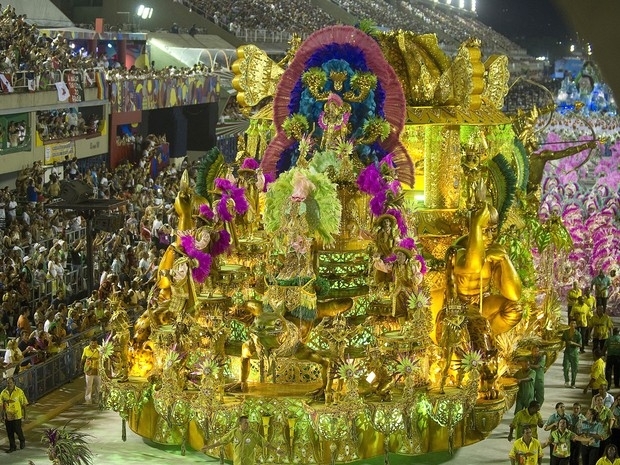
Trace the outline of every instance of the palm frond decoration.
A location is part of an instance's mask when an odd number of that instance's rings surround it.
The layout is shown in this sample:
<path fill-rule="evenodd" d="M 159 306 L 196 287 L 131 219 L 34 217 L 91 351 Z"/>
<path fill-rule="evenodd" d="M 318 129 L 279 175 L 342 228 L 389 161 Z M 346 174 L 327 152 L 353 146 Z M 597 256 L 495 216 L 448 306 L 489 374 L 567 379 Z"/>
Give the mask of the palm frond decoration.
<path fill-rule="evenodd" d="M 114 351 L 114 347 L 112 342 L 111 341 L 112 337 L 112 333 L 110 333 L 104 340 L 102 345 L 101 348 L 101 357 L 102 361 L 106 361 L 107 360 L 113 355 Z"/>
<path fill-rule="evenodd" d="M 427 289 L 423 289 L 416 293 L 412 293 L 408 301 L 408 308 L 412 310 L 421 309 L 430 307 L 431 302 L 431 298 L 429 294 Z"/>
<path fill-rule="evenodd" d="M 518 181 L 518 188 L 525 192 L 529 175 L 529 161 L 527 153 L 524 147 L 522 142 L 516 137 L 514 140 L 513 159 L 515 163 L 517 173 Z"/>
<path fill-rule="evenodd" d="M 479 370 L 482 364 L 482 353 L 479 351 L 470 350 L 464 355 L 461 360 L 461 365 L 466 373 L 473 370 Z"/>
<path fill-rule="evenodd" d="M 209 377 L 213 376 L 214 377 L 218 375 L 220 367 L 216 360 L 209 357 L 197 365 L 198 370 L 194 373 Z"/>
<path fill-rule="evenodd" d="M 340 359 L 335 361 L 332 369 L 332 374 L 334 378 L 338 379 L 342 379 L 346 381 L 356 379 L 361 375 L 363 370 L 361 365 L 352 359 Z"/>
<path fill-rule="evenodd" d="M 497 154 L 488 164 L 489 180 L 491 184 L 490 189 L 494 205 L 498 211 L 499 215 L 499 220 L 500 228 L 503 223 L 508 210 L 514 201 L 517 189 L 517 177 L 513 169 L 502 154 Z"/>
<path fill-rule="evenodd" d="M 176 351 L 176 343 L 168 352 L 165 358 L 164 363 L 164 367 L 166 368 L 170 368 L 175 364 L 181 359 L 181 355 L 180 353 Z"/>
<path fill-rule="evenodd" d="M 87 440 L 91 435 L 74 430 L 67 430 L 68 423 L 61 428 L 53 428 L 46 430 L 40 441 L 48 445 L 48 455 L 55 465 L 92 465 L 93 456 L 89 446 Z"/>
<path fill-rule="evenodd" d="M 413 358 L 409 357 L 410 356 L 401 355 L 398 359 L 397 372 L 401 375 L 405 377 L 412 375 L 418 362 L 418 361 Z"/>
<path fill-rule="evenodd" d="M 380 32 L 375 22 L 371 19 L 361 19 L 356 27 L 370 36 L 376 38 Z"/>
<path fill-rule="evenodd" d="M 218 147 L 212 147 L 203 157 L 199 166 L 195 190 L 199 195 L 208 199 L 211 204 L 213 200 L 211 192 L 214 187 L 216 178 L 224 176 L 226 171 L 226 166 L 224 158 Z"/>

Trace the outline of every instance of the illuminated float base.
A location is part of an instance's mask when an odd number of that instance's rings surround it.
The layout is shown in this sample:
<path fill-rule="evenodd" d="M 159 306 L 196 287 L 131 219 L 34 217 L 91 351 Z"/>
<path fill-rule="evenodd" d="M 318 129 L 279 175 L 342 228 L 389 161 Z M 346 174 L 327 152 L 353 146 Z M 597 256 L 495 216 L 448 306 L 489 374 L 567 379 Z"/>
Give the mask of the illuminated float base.
<path fill-rule="evenodd" d="M 483 440 L 499 424 L 507 406 L 504 397 L 493 400 L 478 400 L 469 414 L 463 417 L 463 411 L 468 407 L 465 389 L 447 388 L 445 395 L 436 390 L 417 390 L 411 402 L 406 402 L 396 394 L 391 402 L 370 402 L 360 399 L 358 403 L 346 402 L 340 404 L 308 403 L 307 391 L 321 386 L 318 382 L 314 384 L 290 384 L 250 383 L 248 393 L 224 396 L 215 411 L 194 411 L 186 432 L 170 427 L 166 419 L 157 412 L 153 400 L 148 401 L 142 408 L 131 410 L 127 422 L 133 432 L 156 443 L 167 445 L 187 445 L 198 451 L 207 443 L 212 442 L 234 427 L 239 414 L 247 414 L 253 427 L 262 434 L 277 451 L 269 450 L 257 460 L 262 463 L 319 463 L 348 462 L 380 456 L 387 452 L 405 455 L 417 455 L 446 450 L 449 445 L 454 449 Z M 180 402 L 194 403 L 191 398 L 201 396 L 197 391 L 184 391 Z M 133 390 L 138 391 L 148 386 L 134 379 L 130 381 Z M 225 458 L 232 460 L 232 446 L 223 448 Z M 219 458 L 220 449 L 212 449 L 208 454 Z"/>

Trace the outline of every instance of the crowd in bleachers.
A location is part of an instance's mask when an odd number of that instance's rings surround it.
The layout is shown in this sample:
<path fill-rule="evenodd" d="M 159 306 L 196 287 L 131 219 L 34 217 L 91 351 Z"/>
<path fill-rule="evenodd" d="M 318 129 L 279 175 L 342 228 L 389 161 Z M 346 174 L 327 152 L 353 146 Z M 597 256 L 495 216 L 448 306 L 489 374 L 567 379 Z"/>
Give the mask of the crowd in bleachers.
<path fill-rule="evenodd" d="M 98 63 L 95 57 L 74 52 L 71 48 L 68 41 L 60 35 L 54 38 L 49 37 L 38 30 L 36 26 L 28 23 L 25 15 L 17 15 L 14 8 L 9 5 L 4 10 L 0 16 L 0 71 L 12 86 L 30 90 L 45 89 L 49 85 L 61 80 L 61 72 L 66 69 L 81 70 L 91 69 L 97 67 Z M 0 92 L 9 92 L 13 90 L 8 88 L 4 81 Z M 89 76 L 88 82 L 95 84 L 93 76 Z"/>
<path fill-rule="evenodd" d="M 311 33 L 318 29 L 336 23 L 333 19 L 321 9 L 309 8 L 308 3 L 301 0 L 277 0 L 266 2 L 255 0 L 223 0 L 216 2 L 210 2 L 202 0 L 184 0 L 183 3 L 194 11 L 198 12 L 217 25 L 234 33 L 238 33 L 243 29 L 263 29 L 279 31 L 284 30 L 305 34 Z"/>
<path fill-rule="evenodd" d="M 91 169 L 80 169 L 77 159 L 67 160 L 59 170 L 66 180 L 81 180 L 92 186 L 98 198 L 115 198 L 129 200 L 122 212 L 125 226 L 117 232 L 97 232 L 93 242 L 95 289 L 86 299 L 86 268 L 85 219 L 76 213 L 49 208 L 59 192 L 60 176 L 53 172 L 45 183 L 41 165 L 36 164 L 28 168 L 18 181 L 19 185 L 14 191 L 4 187 L 0 192 L 0 210 L 4 215 L 0 222 L 3 238 L 0 250 L 3 258 L 0 262 L 0 348 L 6 347 L 11 338 L 19 338 L 20 352 L 15 351 L 15 361 L 5 354 L 4 368 L 13 368 L 24 363 L 35 363 L 45 360 L 46 355 L 64 349 L 67 339 L 90 328 L 103 328 L 110 313 L 110 296 L 114 295 L 132 309 L 146 308 L 147 291 L 151 287 L 163 251 L 173 241 L 177 218 L 173 205 L 181 172 L 173 167 L 164 168 L 153 180 L 145 158 L 135 165 L 123 164 L 112 172 L 102 166 Z M 194 167 L 183 163 L 182 169 L 188 168 L 195 179 Z M 19 326 L 26 319 L 29 325 Z M 20 361 L 25 353 L 25 362 Z"/>
<path fill-rule="evenodd" d="M 540 109 L 553 106 L 558 86 L 558 82 L 550 79 L 545 79 L 541 76 L 529 75 L 515 76 L 508 92 L 504 99 L 504 106 L 503 111 L 509 114 L 516 114 L 518 109 L 530 109 L 535 106 Z"/>
<path fill-rule="evenodd" d="M 388 2 L 384 0 L 331 0 L 336 4 L 349 13 L 360 19 L 371 19 L 379 28 L 409 30 L 419 33 L 436 33 L 441 44 L 447 45 L 449 50 L 455 50 L 458 45 L 470 37 L 480 38 L 487 53 L 502 53 L 510 55 L 525 55 L 525 51 L 517 45 L 481 22 L 472 15 L 466 17 L 462 14 L 420 2 Z M 238 35 L 244 30 L 269 30 L 278 31 L 285 30 L 305 35 L 336 22 L 329 15 L 319 8 L 310 9 L 302 0 L 263 2 L 252 0 L 207 2 L 203 0 L 182 0 L 185 5 L 222 27 Z"/>
<path fill-rule="evenodd" d="M 99 133 L 99 128 L 101 116 L 94 114 L 89 114 L 87 120 L 77 108 L 69 108 L 71 109 L 48 110 L 38 111 L 36 127 L 38 134 L 42 141 L 58 140 L 77 137 Z"/>

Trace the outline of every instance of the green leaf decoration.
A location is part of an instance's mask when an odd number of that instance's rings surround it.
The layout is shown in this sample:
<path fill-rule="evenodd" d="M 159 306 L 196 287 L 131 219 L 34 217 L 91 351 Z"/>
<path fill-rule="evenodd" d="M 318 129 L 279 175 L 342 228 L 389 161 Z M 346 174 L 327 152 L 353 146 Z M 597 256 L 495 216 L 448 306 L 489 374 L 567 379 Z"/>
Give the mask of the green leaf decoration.
<path fill-rule="evenodd" d="M 48 445 L 48 453 L 51 460 L 59 465 L 92 465 L 93 456 L 86 439 L 93 436 L 74 430 L 67 430 L 68 423 L 61 428 L 53 428 L 46 430 L 42 438 L 42 442 Z"/>
<path fill-rule="evenodd" d="M 217 147 L 214 147 L 205 154 L 202 159 L 199 166 L 195 189 L 196 193 L 212 202 L 213 200 L 211 192 L 214 187 L 215 179 L 225 174 L 226 167 L 223 155 Z"/>
<path fill-rule="evenodd" d="M 378 37 L 380 32 L 377 26 L 373 20 L 369 19 L 361 19 L 356 27 L 370 36 L 374 38 Z"/>

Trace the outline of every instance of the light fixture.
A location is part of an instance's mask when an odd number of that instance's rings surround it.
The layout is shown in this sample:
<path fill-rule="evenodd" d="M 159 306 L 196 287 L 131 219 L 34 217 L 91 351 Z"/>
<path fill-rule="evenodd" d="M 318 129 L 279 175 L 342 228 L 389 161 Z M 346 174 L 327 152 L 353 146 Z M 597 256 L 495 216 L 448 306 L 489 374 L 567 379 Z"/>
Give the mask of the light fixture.
<path fill-rule="evenodd" d="M 140 5 L 139 5 L 136 12 L 137 16 L 138 16 L 143 19 L 149 19 L 151 18 L 153 13 L 153 9 L 152 7 L 148 7 L 142 4 Z"/>

